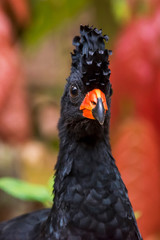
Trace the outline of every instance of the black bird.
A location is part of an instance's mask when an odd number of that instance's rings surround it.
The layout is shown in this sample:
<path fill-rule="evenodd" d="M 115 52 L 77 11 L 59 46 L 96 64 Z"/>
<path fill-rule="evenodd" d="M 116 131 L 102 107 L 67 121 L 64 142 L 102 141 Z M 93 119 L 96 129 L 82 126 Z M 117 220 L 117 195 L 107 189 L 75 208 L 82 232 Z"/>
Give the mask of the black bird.
<path fill-rule="evenodd" d="M 142 240 L 141 236 L 139 232 L 131 204 L 128 197 L 127 190 L 122 180 L 111 152 L 109 137 L 110 108 L 112 91 L 111 84 L 109 80 L 110 75 L 109 64 L 109 56 L 111 52 L 105 48 L 105 41 L 108 41 L 108 36 L 102 35 L 102 31 L 88 26 L 80 26 L 80 32 L 81 36 L 76 36 L 73 40 L 73 44 L 75 48 L 72 58 L 72 63 L 71 72 L 67 82 L 61 102 L 61 114 L 58 127 L 59 131 L 60 145 L 60 149 L 56 169 L 56 173 L 54 189 L 54 203 L 51 209 L 42 210 L 24 215 L 0 224 L 0 240 Z"/>

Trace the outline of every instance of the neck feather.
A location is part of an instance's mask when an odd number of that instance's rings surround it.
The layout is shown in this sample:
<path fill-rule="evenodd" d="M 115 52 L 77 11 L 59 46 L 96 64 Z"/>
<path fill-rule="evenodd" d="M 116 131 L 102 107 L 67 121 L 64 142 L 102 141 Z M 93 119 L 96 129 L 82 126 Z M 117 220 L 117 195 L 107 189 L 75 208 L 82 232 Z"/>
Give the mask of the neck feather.
<path fill-rule="evenodd" d="M 58 213 L 60 221 L 58 225 L 67 225 L 67 223 L 71 218 L 74 223 L 73 225 L 79 226 L 80 219 L 76 219 L 77 211 L 81 212 L 80 208 L 85 206 L 86 208 L 92 204 L 92 197 L 94 206 L 98 215 L 102 211 L 96 198 L 98 197 L 97 190 L 100 192 L 102 199 L 106 192 L 106 184 L 109 179 L 108 186 L 110 185 L 110 181 L 115 180 L 117 172 L 113 158 L 111 158 L 109 139 L 107 137 L 102 139 L 98 141 L 89 138 L 78 141 L 74 139 L 68 138 L 67 135 L 65 139 L 61 139 L 60 146 L 60 151 L 56 168 L 56 174 L 54 190 L 54 196 L 55 194 L 53 209 L 52 208 L 53 214 Z M 93 209 L 90 209 L 91 214 L 95 215 Z M 53 225 L 57 224 L 56 221 L 53 220 Z M 87 217 L 87 211 L 86 214 Z"/>

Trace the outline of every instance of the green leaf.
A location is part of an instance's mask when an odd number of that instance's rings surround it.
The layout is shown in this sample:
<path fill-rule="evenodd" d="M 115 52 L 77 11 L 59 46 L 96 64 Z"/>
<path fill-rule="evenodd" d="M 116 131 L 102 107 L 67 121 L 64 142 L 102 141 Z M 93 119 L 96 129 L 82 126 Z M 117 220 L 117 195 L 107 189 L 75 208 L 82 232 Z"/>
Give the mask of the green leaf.
<path fill-rule="evenodd" d="M 42 185 L 36 184 L 32 184 L 18 179 L 6 177 L 2 178 L 0 178 L 0 189 L 4 191 L 14 197 L 22 200 L 31 201 L 37 201 L 43 203 L 44 205 L 48 202 L 52 202 L 52 196 L 51 192 L 49 192 L 48 188 Z"/>
<path fill-rule="evenodd" d="M 37 43 L 42 38 L 49 33 L 53 32 L 57 27 L 63 23 L 65 25 L 66 21 L 73 17 L 85 7 L 89 0 L 85 1 L 86 0 L 63 0 L 59 1 L 55 0 L 30 0 L 31 7 L 32 13 L 32 19 L 31 23 L 29 27 L 26 31 L 24 35 L 24 42 L 31 45 Z"/>
<path fill-rule="evenodd" d="M 112 10 L 115 18 L 118 23 L 120 23 L 128 21 L 131 17 L 131 12 L 128 4 L 126 0 L 113 0 L 115 1 L 111 1 Z"/>

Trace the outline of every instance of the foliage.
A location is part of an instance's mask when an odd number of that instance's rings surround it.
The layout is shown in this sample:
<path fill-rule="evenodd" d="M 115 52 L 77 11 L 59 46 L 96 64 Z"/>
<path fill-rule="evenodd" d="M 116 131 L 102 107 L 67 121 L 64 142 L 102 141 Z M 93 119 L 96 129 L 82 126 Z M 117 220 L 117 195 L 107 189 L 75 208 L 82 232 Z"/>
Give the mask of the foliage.
<path fill-rule="evenodd" d="M 118 24 L 120 24 L 121 23 L 129 20 L 131 16 L 131 11 L 130 11 L 128 2 L 125 0 L 114 0 L 116 1 L 111 1 L 111 5 L 113 13 L 114 16 Z"/>
<path fill-rule="evenodd" d="M 3 177 L 5 178 L 0 178 L 0 189 L 4 191 L 12 196 L 21 200 L 30 201 L 36 201 L 41 203 L 45 206 L 50 206 L 52 202 L 52 198 L 51 189 L 54 187 L 51 187 L 53 181 L 50 179 L 47 186 L 36 184 L 29 183 L 18 179 L 7 177 Z"/>
<path fill-rule="evenodd" d="M 143 214 L 138 222 L 141 233 L 144 237 L 155 232 L 158 228 L 159 220 L 159 201 L 160 197 L 159 190 L 159 147 L 160 125 L 160 115 L 158 110 L 160 107 L 159 95 L 160 77 L 160 70 L 159 66 L 160 60 L 160 33 L 159 29 L 160 23 L 160 8 L 157 8 L 151 15 L 139 18 L 133 18 L 119 35 L 113 50 L 113 56 L 111 66 L 111 79 L 114 91 L 114 96 L 112 99 L 112 128 L 114 132 L 115 144 L 113 144 L 113 152 L 124 181 L 127 187 L 132 204 L 134 209 L 140 210 Z M 126 122 L 126 117 L 132 119 Z M 116 129 L 121 129 L 120 134 Z"/>
<path fill-rule="evenodd" d="M 120 171 L 123 180 L 128 190 L 129 196 L 134 210 L 138 210 L 143 214 L 138 220 L 138 225 L 142 234 L 144 237 L 152 233 L 159 220 L 159 190 L 159 171 L 158 167 L 159 163 L 159 157 L 158 146 L 156 136 L 156 132 L 154 128 L 150 122 L 146 120 L 138 118 L 132 118 L 126 120 L 122 122 L 116 130 L 114 134 L 113 155 L 117 161 L 117 165 Z"/>
<path fill-rule="evenodd" d="M 27 31 L 25 32 L 24 39 L 27 44 L 34 44 L 44 36 L 49 33 L 56 29 L 60 24 L 64 23 L 83 9 L 88 1 L 82 0 L 76 0 L 78 1 L 70 0 L 57 1 L 55 0 L 44 0 L 46 1 L 38 0 L 30 0 L 31 7 L 32 13 L 32 21 Z"/>
<path fill-rule="evenodd" d="M 30 3 L 32 15 L 32 20 L 28 28 L 24 34 L 24 42 L 27 44 L 32 45 L 38 42 L 46 35 L 54 31 L 61 25 L 66 24 L 66 22 L 74 17 L 83 10 L 87 6 L 93 7 L 98 18 L 102 17 L 104 23 L 104 18 L 103 14 L 97 14 L 98 8 L 100 3 L 99 1 L 98 6 L 96 1 L 84 0 L 76 0 L 78 1 L 70 0 L 57 1 L 55 0 L 30 0 Z M 131 12 L 129 8 L 129 5 L 126 0 L 114 0 L 116 1 L 108 0 L 101 0 L 101 4 L 106 13 L 105 20 L 108 20 L 107 13 L 112 12 L 115 19 L 118 25 L 122 23 L 127 20 L 129 20 L 131 16 Z M 109 25 L 113 25 L 114 18 L 113 20 Z M 97 18 L 97 23 L 99 20 Z M 102 27 L 103 23 L 101 26 Z"/>

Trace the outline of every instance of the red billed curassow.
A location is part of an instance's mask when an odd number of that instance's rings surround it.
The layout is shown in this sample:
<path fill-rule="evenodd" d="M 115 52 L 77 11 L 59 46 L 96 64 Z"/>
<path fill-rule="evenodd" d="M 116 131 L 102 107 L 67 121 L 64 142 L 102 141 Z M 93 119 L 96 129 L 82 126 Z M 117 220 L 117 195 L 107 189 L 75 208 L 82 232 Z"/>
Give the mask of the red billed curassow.
<path fill-rule="evenodd" d="M 105 49 L 105 41 L 108 41 L 108 36 L 102 35 L 102 31 L 88 26 L 81 26 L 80 31 L 81 37 L 77 36 L 73 39 L 74 51 L 72 55 L 72 63 L 71 72 L 67 82 L 61 102 L 61 114 L 58 126 L 60 142 L 60 149 L 56 169 L 54 191 L 54 202 L 52 208 L 30 213 L 13 219 L 0 224 L 0 240 L 142 240 L 137 225 L 132 207 L 128 197 L 127 190 L 122 180 L 111 152 L 109 137 L 110 107 L 111 102 L 112 88 L 109 79 L 110 75 L 109 62 L 108 58 L 112 51 Z"/>

